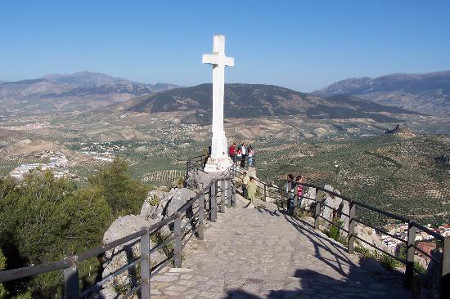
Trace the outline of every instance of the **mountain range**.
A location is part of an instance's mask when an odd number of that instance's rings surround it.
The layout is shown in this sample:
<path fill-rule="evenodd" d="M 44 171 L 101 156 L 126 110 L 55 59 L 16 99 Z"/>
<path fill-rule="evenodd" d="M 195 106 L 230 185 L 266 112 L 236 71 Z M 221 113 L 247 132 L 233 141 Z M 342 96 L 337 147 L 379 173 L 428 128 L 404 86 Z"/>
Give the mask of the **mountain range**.
<path fill-rule="evenodd" d="M 335 96 L 322 98 L 316 95 L 308 94 L 277 86 L 257 84 L 225 84 L 225 117 L 246 118 L 296 115 L 313 119 L 336 119 L 365 118 L 372 119 L 378 122 L 397 122 L 401 121 L 392 115 L 399 114 L 416 114 L 416 113 L 402 108 L 382 105 L 366 100 L 350 96 Z M 185 119 L 186 122 L 201 123 L 209 123 L 212 115 L 212 84 L 202 84 L 192 87 L 173 89 L 136 99 L 134 104 L 128 107 L 128 111 L 145 112 L 165 112 L 185 110 L 195 110 L 195 114 L 191 115 L 189 119 Z"/>
<path fill-rule="evenodd" d="M 450 71 L 444 71 L 422 74 L 392 74 L 374 78 L 365 77 L 363 78 L 352 78 L 336 82 L 323 89 L 314 92 L 313 94 L 326 97 L 336 95 L 350 95 L 370 100 L 385 105 L 393 105 L 416 111 L 421 113 L 435 115 L 445 115 L 450 116 Z"/>
<path fill-rule="evenodd" d="M 0 102 L 3 108 L 3 112 L 9 114 L 19 113 L 30 114 L 44 114 L 50 112 L 65 112 L 73 110 L 82 112 L 107 106 L 113 103 L 122 102 L 138 96 L 146 95 L 176 87 L 175 85 L 160 83 L 154 85 L 135 82 L 126 79 L 118 78 L 99 73 L 85 72 L 70 74 L 58 74 L 48 75 L 41 78 L 11 82 L 0 82 Z"/>

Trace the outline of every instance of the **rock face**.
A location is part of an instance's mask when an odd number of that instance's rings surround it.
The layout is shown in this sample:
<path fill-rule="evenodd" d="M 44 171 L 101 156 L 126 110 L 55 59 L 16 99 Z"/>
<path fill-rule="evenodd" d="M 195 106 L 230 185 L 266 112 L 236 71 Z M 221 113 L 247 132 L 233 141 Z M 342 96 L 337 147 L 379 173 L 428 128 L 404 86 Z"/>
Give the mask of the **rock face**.
<path fill-rule="evenodd" d="M 323 217 L 329 221 L 338 220 L 342 222 L 342 227 L 348 231 L 349 223 L 348 217 L 342 214 L 349 214 L 349 203 L 337 196 L 333 196 L 326 192 L 320 191 L 316 193 L 316 188 L 308 188 L 305 193 L 303 198 L 301 202 L 301 208 L 306 210 L 310 210 L 315 202 L 316 197 L 318 200 L 323 199 L 326 206 L 323 206 L 321 212 Z M 324 189 L 331 191 L 337 194 L 341 194 L 338 190 L 329 185 L 325 185 Z M 346 232 L 342 232 L 343 236 L 346 236 Z M 324 226 L 329 226 L 328 222 Z"/>
<path fill-rule="evenodd" d="M 174 213 L 188 201 L 195 196 L 194 192 L 186 188 L 175 188 L 167 192 L 154 190 L 150 191 L 141 209 L 140 215 L 129 215 L 120 217 L 114 221 L 104 234 L 103 241 L 105 244 L 121 238 L 138 231 L 144 227 L 148 227 L 168 217 Z M 135 239 L 106 252 L 102 276 L 104 278 L 137 258 L 141 256 L 139 239 Z M 117 296 L 114 286 L 126 286 L 135 284 L 137 282 L 132 280 L 132 277 L 137 277 L 135 274 L 136 269 L 131 268 L 129 271 L 125 271 L 119 275 L 110 283 L 106 287 L 101 294 L 109 294 L 104 298 L 112 298 Z M 151 254 L 151 261 L 153 265 L 165 260 L 167 257 L 163 250 L 160 250 Z M 156 237 L 159 241 L 172 234 L 168 225 L 161 229 Z M 152 236 L 152 242 L 156 241 Z"/>

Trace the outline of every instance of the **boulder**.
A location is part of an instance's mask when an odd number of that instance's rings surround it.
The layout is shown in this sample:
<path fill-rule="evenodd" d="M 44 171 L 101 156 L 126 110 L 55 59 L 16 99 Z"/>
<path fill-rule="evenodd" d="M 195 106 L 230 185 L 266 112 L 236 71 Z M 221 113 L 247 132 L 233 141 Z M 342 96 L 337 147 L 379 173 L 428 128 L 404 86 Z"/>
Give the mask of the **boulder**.
<path fill-rule="evenodd" d="M 162 220 L 163 216 L 163 211 L 167 203 L 170 198 L 168 192 L 156 190 L 149 191 L 146 199 L 143 204 L 141 208 L 140 216 L 146 219 L 155 219 Z"/>
<path fill-rule="evenodd" d="M 103 269 L 102 276 L 103 278 L 116 271 L 141 255 L 139 239 L 135 239 L 106 252 L 105 257 L 106 260 L 103 264 Z M 142 217 L 134 215 L 128 215 L 126 216 L 120 217 L 114 221 L 104 234 L 103 241 L 106 244 L 136 232 L 157 222 L 157 219 L 151 219 L 147 220 Z M 115 292 L 112 285 L 121 285 L 121 286 L 133 284 L 131 277 L 132 276 L 136 277 L 136 275 L 129 275 L 129 271 L 125 271 L 113 279 L 112 283 L 107 284 L 105 292 L 110 293 Z M 166 257 L 162 252 L 154 252 L 151 257 L 152 261 L 163 261 Z M 137 271 L 134 269 L 130 269 L 130 272 Z"/>

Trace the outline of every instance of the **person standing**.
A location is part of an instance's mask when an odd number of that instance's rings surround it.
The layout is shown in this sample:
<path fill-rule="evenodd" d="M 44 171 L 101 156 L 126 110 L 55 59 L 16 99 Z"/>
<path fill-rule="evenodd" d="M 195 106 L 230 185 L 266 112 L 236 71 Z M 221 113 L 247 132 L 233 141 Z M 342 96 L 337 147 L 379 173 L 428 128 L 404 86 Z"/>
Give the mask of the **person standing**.
<path fill-rule="evenodd" d="M 247 173 L 247 172 L 244 171 L 244 176 L 242 181 L 242 185 L 243 197 L 246 198 L 248 197 L 248 192 L 247 192 L 248 190 L 247 189 L 250 179 Z"/>
<path fill-rule="evenodd" d="M 251 145 L 248 148 L 248 167 L 252 167 L 253 165 L 253 159 L 254 151 Z"/>
<path fill-rule="evenodd" d="M 303 182 L 303 177 L 300 175 L 299 174 L 296 178 L 297 189 L 298 201 L 298 207 L 302 206 L 301 205 L 301 203 L 303 196 L 303 187 L 304 189 Z"/>
<path fill-rule="evenodd" d="M 242 142 L 241 149 L 240 147 L 242 156 L 240 167 L 241 165 L 241 168 L 245 168 L 245 162 L 247 155 L 247 149 L 244 142 L 243 144 Z"/>
<path fill-rule="evenodd" d="M 254 204 L 254 203 L 256 196 L 257 185 L 256 184 L 255 179 L 254 177 L 250 177 L 248 185 L 248 198 L 250 201 L 250 202 Z"/>
<path fill-rule="evenodd" d="M 235 160 L 240 160 L 242 159 L 242 155 L 241 150 L 239 147 L 236 152 L 236 156 Z M 236 165 L 237 167 L 237 162 Z"/>
<path fill-rule="evenodd" d="M 233 143 L 229 148 L 229 155 L 233 162 L 236 163 L 236 143 Z"/>

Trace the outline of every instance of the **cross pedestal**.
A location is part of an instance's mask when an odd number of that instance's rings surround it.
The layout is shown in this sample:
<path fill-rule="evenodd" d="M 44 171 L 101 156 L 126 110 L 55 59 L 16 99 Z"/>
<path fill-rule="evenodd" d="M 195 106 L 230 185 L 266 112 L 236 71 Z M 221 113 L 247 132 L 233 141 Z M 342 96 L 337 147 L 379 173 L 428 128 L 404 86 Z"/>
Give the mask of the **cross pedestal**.
<path fill-rule="evenodd" d="M 225 36 L 221 35 L 214 35 L 213 40 L 213 54 L 204 54 L 202 60 L 202 64 L 211 64 L 213 67 L 213 103 L 212 132 L 211 155 L 204 168 L 205 172 L 223 171 L 232 165 L 232 161 L 228 154 L 228 148 L 227 139 L 223 128 L 224 108 L 224 74 L 225 66 L 234 66 L 234 58 L 228 57 L 225 56 Z"/>

